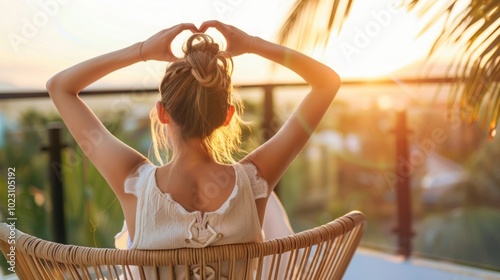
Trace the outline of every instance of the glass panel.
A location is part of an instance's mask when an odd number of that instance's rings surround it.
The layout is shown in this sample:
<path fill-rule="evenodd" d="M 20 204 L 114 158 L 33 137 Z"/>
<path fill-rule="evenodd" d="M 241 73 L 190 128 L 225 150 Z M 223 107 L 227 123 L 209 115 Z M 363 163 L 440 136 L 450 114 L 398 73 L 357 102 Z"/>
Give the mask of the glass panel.
<path fill-rule="evenodd" d="M 500 141 L 498 137 L 488 142 L 486 130 L 478 126 L 463 125 L 457 112 L 448 112 L 443 93 L 432 103 L 437 88 L 433 85 L 377 84 L 356 83 L 344 85 L 318 128 L 307 145 L 291 166 L 279 184 L 278 191 L 295 230 L 300 231 L 325 223 L 354 209 L 363 211 L 368 218 L 368 226 L 361 245 L 393 253 L 397 253 L 397 237 L 394 233 L 397 211 L 396 204 L 395 183 L 403 178 L 410 180 L 414 238 L 412 240 L 413 254 L 499 270 L 500 233 L 500 165 L 495 163 L 500 153 Z M 36 99 L 0 101 L 0 163 L 2 167 L 0 200 L 7 201 L 7 168 L 16 167 L 16 225 L 18 229 L 45 239 L 52 239 L 50 191 L 48 176 L 48 154 L 40 149 L 48 144 L 47 123 L 59 120 L 49 99 Z M 88 246 L 113 247 L 113 237 L 123 226 L 123 217 L 118 201 L 104 180 L 82 153 L 66 130 L 63 130 L 63 141 L 67 146 L 63 151 L 62 171 L 64 184 L 65 212 L 68 243 Z M 151 143 L 148 113 L 157 98 L 155 94 L 146 94 L 139 92 L 124 92 L 123 94 L 84 98 L 109 129 L 123 141 L 147 155 Z M 250 128 L 244 129 L 243 148 L 249 152 L 263 141 L 264 89 L 243 87 L 237 89 L 245 103 L 244 120 L 251 122 Z M 308 91 L 307 87 L 282 86 L 274 89 L 274 118 L 269 126 L 272 132 L 276 132 Z M 396 111 L 406 110 L 410 152 L 408 160 L 397 156 L 395 132 Z M 7 204 L 0 203 L 0 220 L 8 218 Z M 6 263 L 1 261 L 5 271 Z"/>

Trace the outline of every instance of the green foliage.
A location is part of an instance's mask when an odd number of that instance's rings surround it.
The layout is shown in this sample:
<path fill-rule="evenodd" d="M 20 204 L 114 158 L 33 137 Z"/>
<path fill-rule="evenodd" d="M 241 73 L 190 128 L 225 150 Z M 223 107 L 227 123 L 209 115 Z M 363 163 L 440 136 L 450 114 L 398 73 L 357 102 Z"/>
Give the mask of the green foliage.
<path fill-rule="evenodd" d="M 47 144 L 47 139 L 43 124 L 57 120 L 57 117 L 43 115 L 37 111 L 29 110 L 24 113 L 21 117 L 19 123 L 20 128 L 15 131 L 9 131 L 5 140 L 5 144 L 0 151 L 0 168 L 5 171 L 9 167 L 15 168 L 16 172 L 16 217 L 18 218 L 17 227 L 18 229 L 43 237 L 47 237 L 48 233 L 46 210 L 46 191 L 49 187 L 47 183 L 47 165 L 48 157 L 45 153 L 41 151 L 43 145 Z M 7 212 L 6 204 L 2 203 L 0 206 L 0 216 L 5 217 Z M 0 189 L 5 190 L 6 188 L 7 179 L 3 179 L 6 174 L 2 174 L 2 179 L 0 182 Z M 7 192 L 0 192 L 0 200 L 6 201 Z"/>
<path fill-rule="evenodd" d="M 7 131 L 4 145 L 0 150 L 0 168 L 3 172 L 0 176 L 0 190 L 7 190 L 6 170 L 10 167 L 16 168 L 16 202 L 15 215 L 17 219 L 16 228 L 22 231 L 47 240 L 52 240 L 52 227 L 50 194 L 51 190 L 48 180 L 49 157 L 41 148 L 48 144 L 47 133 L 47 124 L 59 120 L 58 115 L 46 114 L 33 110 L 28 110 L 20 115 L 18 127 Z M 115 234 L 120 230 L 123 224 L 123 215 L 119 204 L 113 192 L 99 173 L 83 154 L 67 131 L 63 129 L 62 137 L 67 146 L 63 151 L 62 158 L 62 173 L 67 241 L 71 244 L 102 247 L 113 247 Z M 103 114 L 106 126 L 118 137 L 133 146 L 144 140 L 123 132 L 122 114 L 118 113 L 113 115 Z M 7 213 L 7 191 L 0 191 L 0 220 L 5 220 Z M 5 266 L 5 261 L 0 262 Z"/>
<path fill-rule="evenodd" d="M 65 211 L 67 238 L 69 243 L 90 246 L 102 246 L 109 247 L 113 245 L 113 231 L 106 231 L 107 228 L 113 228 L 115 233 L 121 226 L 123 219 L 120 208 L 112 191 L 102 177 L 83 154 L 70 135 L 63 129 L 63 142 L 69 145 L 63 150 L 62 161 L 62 177 L 64 184 Z M 51 239 L 50 230 L 51 221 L 50 216 L 50 187 L 47 182 L 47 168 L 48 156 L 40 149 L 47 144 L 46 129 L 46 124 L 59 119 L 31 110 L 24 112 L 20 119 L 20 126 L 28 128 L 21 133 L 17 132 L 10 133 L 5 146 L 2 152 L 6 155 L 1 161 L 15 167 L 18 179 L 17 186 L 20 199 L 16 206 L 19 223 L 18 229 L 45 239 Z M 106 121 L 105 125 L 120 138 L 123 133 L 123 128 L 120 112 L 113 117 L 103 116 Z M 101 225 L 105 225 L 102 231 L 98 230 Z"/>
<path fill-rule="evenodd" d="M 454 47 L 459 46 L 448 66 L 446 76 L 456 81 L 452 86 L 449 96 L 450 106 L 457 105 L 462 111 L 462 118 L 469 122 L 475 122 L 479 120 L 481 125 L 488 129 L 488 134 L 490 138 L 495 136 L 500 113 L 500 68 L 498 63 L 500 56 L 500 2 L 495 0 L 472 0 L 466 5 L 461 5 L 458 0 L 446 1 L 437 5 L 435 1 L 425 0 L 410 0 L 409 7 L 416 10 L 430 19 L 422 32 L 434 26 L 442 26 L 442 30 L 430 51 L 429 58 L 433 57 L 440 50 L 448 51 Z M 445 24 L 441 23 L 445 20 Z"/>
<path fill-rule="evenodd" d="M 439 257 L 452 261 L 475 265 L 489 269 L 499 269 L 498 264 L 500 257 L 500 239 L 498 233 L 500 230 L 500 214 L 498 210 L 492 208 L 480 207 L 465 207 L 458 208 L 453 211 L 435 214 L 428 217 L 418 225 L 415 245 L 417 254 L 421 254 L 426 256 Z"/>
<path fill-rule="evenodd" d="M 307 47 L 313 49 L 314 46 L 320 46 L 325 47 L 333 30 L 341 31 L 343 22 L 349 14 L 352 5 L 354 0 L 346 0 L 330 1 L 326 2 L 321 0 L 296 0 L 288 14 L 278 34 L 278 43 L 285 45 L 291 45 L 299 50 L 305 50 Z"/>
<path fill-rule="evenodd" d="M 500 169 L 497 158 L 500 158 L 500 140 L 497 136 L 493 141 L 484 142 L 478 150 L 470 159 L 468 163 L 471 176 L 471 187 L 466 197 L 468 198 L 467 205 L 488 205 L 492 207 L 498 207 L 500 204 Z"/>

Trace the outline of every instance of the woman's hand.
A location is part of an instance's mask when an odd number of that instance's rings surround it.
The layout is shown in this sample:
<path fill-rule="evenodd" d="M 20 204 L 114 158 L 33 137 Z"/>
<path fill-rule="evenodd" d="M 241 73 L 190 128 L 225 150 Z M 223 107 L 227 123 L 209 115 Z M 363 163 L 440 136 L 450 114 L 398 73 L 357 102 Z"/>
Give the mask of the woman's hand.
<path fill-rule="evenodd" d="M 156 60 L 163 61 L 172 62 L 179 59 L 173 55 L 171 48 L 171 44 L 175 37 L 183 31 L 188 30 L 194 33 L 200 32 L 194 24 L 188 23 L 182 23 L 161 31 L 151 37 L 142 43 L 140 49 L 140 53 L 141 59 L 146 60 Z"/>
<path fill-rule="evenodd" d="M 254 37 L 249 35 L 237 28 L 233 26 L 225 24 L 215 20 L 210 21 L 206 21 L 200 26 L 199 31 L 204 33 L 208 28 L 212 27 L 216 29 L 225 37 L 227 44 L 226 52 L 227 51 L 233 56 L 242 55 L 240 54 L 248 53 L 252 51 L 252 45 Z"/>

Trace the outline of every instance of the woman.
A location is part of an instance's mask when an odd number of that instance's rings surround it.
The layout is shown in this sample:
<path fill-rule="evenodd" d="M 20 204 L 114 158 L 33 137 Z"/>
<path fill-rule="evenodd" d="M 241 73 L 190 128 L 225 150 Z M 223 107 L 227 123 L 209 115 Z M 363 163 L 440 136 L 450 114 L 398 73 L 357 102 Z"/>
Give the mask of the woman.
<path fill-rule="evenodd" d="M 67 127 L 84 152 L 110 185 L 120 202 L 125 217 L 124 236 L 128 239 L 126 248 L 150 249 L 188 247 L 199 247 L 232 243 L 255 242 L 264 240 L 262 229 L 268 203 L 273 206 L 272 216 L 280 209 L 272 193 L 274 188 L 290 164 L 303 147 L 327 110 L 340 86 L 339 76 L 328 67 L 300 53 L 247 34 L 232 26 L 216 21 L 206 21 L 198 28 L 192 24 L 180 24 L 160 32 L 141 43 L 85 61 L 59 73 L 48 81 L 47 88 Z M 154 153 L 159 156 L 162 147 L 171 152 L 169 162 L 161 166 L 154 166 L 142 155 L 113 136 L 78 96 L 80 91 L 105 75 L 143 60 L 157 60 L 170 62 L 160 86 L 161 97 L 152 113 Z M 245 53 L 253 53 L 289 68 L 301 76 L 312 88 L 280 130 L 269 140 L 238 162 L 234 162 L 231 153 L 238 149 L 241 131 L 237 105 L 232 97 L 231 70 L 233 57 Z M 194 32 L 184 47 L 184 58 L 176 58 L 169 47 L 173 39 L 184 30 Z M 227 51 L 222 51 L 205 32 L 209 28 L 216 28 L 227 40 Z"/>

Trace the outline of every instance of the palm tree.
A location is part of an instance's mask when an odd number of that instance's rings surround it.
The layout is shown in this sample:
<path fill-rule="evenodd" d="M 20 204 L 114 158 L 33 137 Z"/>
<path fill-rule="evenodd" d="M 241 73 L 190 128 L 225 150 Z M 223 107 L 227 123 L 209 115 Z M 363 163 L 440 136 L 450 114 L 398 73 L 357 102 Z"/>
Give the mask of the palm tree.
<path fill-rule="evenodd" d="M 421 16 L 426 15 L 431 16 L 426 28 L 422 32 L 432 26 L 443 24 L 441 32 L 428 55 L 428 61 L 436 54 L 438 50 L 452 46 L 457 47 L 456 57 L 447 68 L 446 76 L 453 81 L 449 97 L 449 107 L 459 107 L 463 121 L 478 122 L 488 128 L 489 137 L 495 137 L 500 110 L 500 0 L 469 0 L 468 5 L 463 5 L 464 1 L 456 0 L 443 1 L 425 0 L 403 0 L 403 4 L 409 9 L 417 11 Z M 353 0 L 296 0 L 279 32 L 278 39 L 281 44 L 289 45 L 300 50 L 317 47 L 325 47 L 331 34 L 341 28 L 344 20 L 348 17 Z"/>

